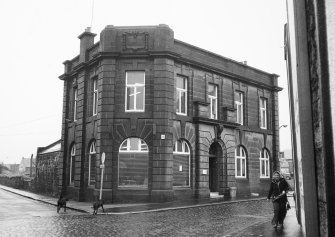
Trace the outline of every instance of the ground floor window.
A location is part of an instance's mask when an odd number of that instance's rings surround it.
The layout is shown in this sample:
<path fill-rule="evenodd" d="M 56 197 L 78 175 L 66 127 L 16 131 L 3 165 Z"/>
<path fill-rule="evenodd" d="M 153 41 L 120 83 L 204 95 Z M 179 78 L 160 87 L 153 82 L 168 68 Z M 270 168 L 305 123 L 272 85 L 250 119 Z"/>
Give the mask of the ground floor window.
<path fill-rule="evenodd" d="M 235 151 L 235 176 L 241 178 L 246 178 L 246 154 L 245 150 L 242 146 L 238 146 Z"/>
<path fill-rule="evenodd" d="M 71 149 L 70 161 L 69 168 L 69 184 L 72 184 L 74 182 L 75 174 L 75 153 L 76 149 L 74 144 Z"/>
<path fill-rule="evenodd" d="M 270 177 L 269 170 L 269 154 L 267 150 L 263 148 L 261 152 L 260 153 L 260 177 L 263 178 L 268 178 Z"/>
<path fill-rule="evenodd" d="M 90 146 L 89 157 L 88 166 L 89 164 L 88 175 L 88 183 L 89 185 L 93 185 L 95 183 L 96 165 L 96 145 L 95 141 L 93 141 Z"/>
<path fill-rule="evenodd" d="M 185 141 L 181 140 L 180 140 L 175 143 L 173 151 L 173 186 L 189 186 L 190 184 L 190 151 L 189 147 Z"/>
<path fill-rule="evenodd" d="M 148 147 L 146 143 L 142 139 L 136 138 L 127 138 L 121 145 L 119 149 L 119 160 L 118 164 L 119 172 L 119 180 L 118 187 L 137 187 L 148 188 L 148 164 L 149 160 L 148 151 Z"/>

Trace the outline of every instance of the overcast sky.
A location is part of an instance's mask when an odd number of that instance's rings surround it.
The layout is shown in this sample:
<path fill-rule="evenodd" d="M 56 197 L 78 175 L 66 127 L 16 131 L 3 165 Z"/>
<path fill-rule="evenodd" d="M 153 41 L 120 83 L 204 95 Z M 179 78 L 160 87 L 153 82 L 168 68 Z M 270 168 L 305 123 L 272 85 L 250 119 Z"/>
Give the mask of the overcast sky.
<path fill-rule="evenodd" d="M 0 63 L 1 67 L 0 120 L 0 162 L 9 163 L 19 163 L 22 157 L 29 157 L 36 154 L 37 147 L 47 146 L 61 138 L 61 125 L 63 82 L 57 78 L 64 72 L 63 62 L 76 56 L 79 52 L 79 41 L 78 37 L 88 26 L 92 26 L 92 31 L 98 34 L 94 40 L 99 41 L 99 34 L 107 25 L 122 26 L 150 25 L 167 24 L 174 32 L 174 38 L 237 61 L 247 61 L 250 66 L 272 73 L 280 75 L 279 86 L 285 89 L 279 94 L 280 125 L 290 123 L 287 89 L 287 80 L 283 44 L 283 27 L 286 22 L 286 13 L 285 0 L 150 0 L 129 0 L 125 1 L 97 0 L 78 0 L 59 0 L 55 1 L 37 0 L 0 0 L 0 21 L 2 26 L 0 39 L 1 47 Z M 291 145 L 290 127 L 280 129 L 280 149 L 289 149 Z"/>

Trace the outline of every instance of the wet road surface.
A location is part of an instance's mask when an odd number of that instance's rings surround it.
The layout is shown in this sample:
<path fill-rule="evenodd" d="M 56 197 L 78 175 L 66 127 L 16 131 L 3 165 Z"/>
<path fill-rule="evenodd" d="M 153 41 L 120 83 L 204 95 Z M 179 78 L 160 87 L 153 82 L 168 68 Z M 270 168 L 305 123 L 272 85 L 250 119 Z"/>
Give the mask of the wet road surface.
<path fill-rule="evenodd" d="M 228 236 L 233 233 L 246 228 L 254 224 L 268 222 L 272 214 L 272 204 L 264 200 L 236 203 L 225 203 L 207 206 L 165 211 L 134 214 L 125 214 L 99 215 L 85 214 L 69 210 L 65 213 L 62 211 L 58 214 L 55 206 L 50 205 L 29 199 L 1 190 L 0 191 L 0 236 Z"/>

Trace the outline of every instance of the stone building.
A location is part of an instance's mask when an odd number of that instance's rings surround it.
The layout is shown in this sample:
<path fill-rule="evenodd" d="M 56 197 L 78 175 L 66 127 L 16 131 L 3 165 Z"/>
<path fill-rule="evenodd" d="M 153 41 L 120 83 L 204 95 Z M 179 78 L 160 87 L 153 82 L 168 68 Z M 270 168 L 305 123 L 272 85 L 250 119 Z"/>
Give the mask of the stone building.
<path fill-rule="evenodd" d="M 58 168 L 61 146 L 61 140 L 59 140 L 45 147 L 38 147 L 36 155 L 36 187 L 37 191 L 45 193 L 52 195 L 58 195 L 58 184 L 59 180 L 58 173 Z"/>
<path fill-rule="evenodd" d="M 174 32 L 166 25 L 153 26 L 120 27 L 108 26 L 101 32 L 99 42 L 94 43 L 95 35 L 88 29 L 80 35 L 80 52 L 78 56 L 64 62 L 65 72 L 60 77 L 64 84 L 62 137 L 61 141 L 60 188 L 78 200 L 93 200 L 98 196 L 101 177 L 100 159 L 103 151 L 106 155 L 103 182 L 103 198 L 108 202 L 129 202 L 144 201 L 161 202 L 180 199 L 209 198 L 211 191 L 224 195 L 248 196 L 252 193 L 266 194 L 272 170 L 279 167 L 278 160 L 278 92 L 282 89 L 277 86 L 278 75 L 270 74 L 247 65 L 198 48 L 174 38 Z"/>

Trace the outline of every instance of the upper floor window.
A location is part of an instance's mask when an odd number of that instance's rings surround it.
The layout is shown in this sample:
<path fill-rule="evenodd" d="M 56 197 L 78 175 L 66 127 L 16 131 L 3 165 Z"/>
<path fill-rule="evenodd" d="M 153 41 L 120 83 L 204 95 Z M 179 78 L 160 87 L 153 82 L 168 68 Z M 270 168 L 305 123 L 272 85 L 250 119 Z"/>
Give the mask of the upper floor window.
<path fill-rule="evenodd" d="M 76 121 L 77 119 L 77 112 L 78 96 L 78 89 L 76 88 L 74 88 L 73 96 L 74 100 L 73 105 L 73 120 Z"/>
<path fill-rule="evenodd" d="M 177 76 L 176 83 L 176 113 L 180 115 L 187 115 L 187 78 L 183 77 Z"/>
<path fill-rule="evenodd" d="M 141 71 L 129 71 L 131 72 L 126 72 L 126 106 L 125 110 L 128 112 L 142 112 L 144 111 L 145 99 L 145 72 Z"/>
<path fill-rule="evenodd" d="M 260 98 L 260 127 L 263 129 L 267 129 L 267 99 L 263 98 Z"/>
<path fill-rule="evenodd" d="M 97 114 L 98 106 L 98 82 L 97 78 L 94 78 L 93 81 L 93 105 L 92 103 L 93 107 L 93 115 L 96 115 Z"/>
<path fill-rule="evenodd" d="M 238 177 L 242 178 L 246 178 L 246 154 L 245 150 L 242 146 L 238 146 L 235 150 L 235 176 Z"/>
<path fill-rule="evenodd" d="M 268 178 L 270 177 L 269 166 L 269 154 L 266 149 L 263 148 L 261 152 L 260 153 L 260 177 L 263 178 Z"/>
<path fill-rule="evenodd" d="M 235 92 L 235 96 L 236 112 L 237 116 L 235 117 L 237 118 L 236 122 L 242 125 L 243 125 L 244 118 L 243 111 L 244 110 L 243 103 L 243 93 L 241 92 Z"/>
<path fill-rule="evenodd" d="M 210 104 L 210 118 L 213 119 L 217 119 L 217 86 L 213 84 L 209 84 L 208 87 L 208 96 Z"/>

